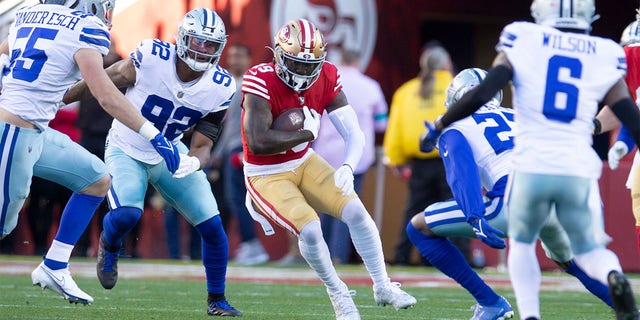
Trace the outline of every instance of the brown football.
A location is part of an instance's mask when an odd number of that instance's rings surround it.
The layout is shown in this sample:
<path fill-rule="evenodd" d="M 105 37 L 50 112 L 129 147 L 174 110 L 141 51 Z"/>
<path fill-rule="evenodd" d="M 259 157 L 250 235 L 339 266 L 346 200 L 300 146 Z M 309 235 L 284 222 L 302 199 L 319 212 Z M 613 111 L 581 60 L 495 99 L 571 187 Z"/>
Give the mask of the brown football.
<path fill-rule="evenodd" d="M 272 129 L 283 131 L 295 131 L 303 129 L 304 117 L 303 108 L 291 108 L 285 110 L 278 115 L 273 121 L 272 125 Z"/>

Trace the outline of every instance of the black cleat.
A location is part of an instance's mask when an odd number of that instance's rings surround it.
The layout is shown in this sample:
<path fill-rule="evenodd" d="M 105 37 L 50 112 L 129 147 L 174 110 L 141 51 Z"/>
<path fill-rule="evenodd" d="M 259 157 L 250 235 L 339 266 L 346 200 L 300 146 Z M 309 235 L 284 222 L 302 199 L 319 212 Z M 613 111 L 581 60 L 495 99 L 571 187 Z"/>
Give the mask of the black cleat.
<path fill-rule="evenodd" d="M 236 309 L 229 304 L 227 300 L 223 299 L 218 301 L 208 301 L 209 305 L 207 310 L 207 314 L 211 316 L 223 316 L 238 317 L 242 317 L 242 312 Z"/>
<path fill-rule="evenodd" d="M 624 275 L 617 271 L 611 271 L 608 275 L 607 279 L 609 284 L 609 290 L 612 300 L 617 320 L 639 320 L 639 312 L 636 305 L 635 298 L 630 285 L 628 281 Z"/>
<path fill-rule="evenodd" d="M 104 232 L 101 232 L 100 236 L 98 253 L 97 258 L 97 276 L 104 289 L 112 289 L 116 285 L 118 274 L 117 269 L 117 265 L 119 254 L 119 247 L 112 247 L 107 245 L 104 239 Z"/>

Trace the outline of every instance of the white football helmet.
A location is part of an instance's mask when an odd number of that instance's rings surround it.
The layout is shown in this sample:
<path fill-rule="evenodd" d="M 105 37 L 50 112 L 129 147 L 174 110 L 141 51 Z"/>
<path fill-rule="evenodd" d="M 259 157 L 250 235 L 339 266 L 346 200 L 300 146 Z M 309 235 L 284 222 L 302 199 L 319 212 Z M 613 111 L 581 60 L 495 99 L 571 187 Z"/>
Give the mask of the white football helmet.
<path fill-rule="evenodd" d="M 588 32 L 591 30 L 591 23 L 599 17 L 595 13 L 595 7 L 594 0 L 533 0 L 531 7 L 531 14 L 537 24 L 549 26 L 557 28 L 564 28 L 584 30 Z"/>
<path fill-rule="evenodd" d="M 454 104 L 467 92 L 480 84 L 480 82 L 486 78 L 488 72 L 479 68 L 469 68 L 463 70 L 456 75 L 450 83 L 446 90 L 446 95 L 445 104 L 446 108 L 450 107 Z M 502 89 L 493 98 L 490 102 L 500 106 L 503 96 Z"/>
<path fill-rule="evenodd" d="M 74 9 L 92 14 L 99 18 L 108 28 L 111 28 L 111 23 L 113 16 L 113 12 L 115 5 L 116 0 L 40 0 L 40 3 L 45 4 L 56 4 L 65 6 Z"/>
<path fill-rule="evenodd" d="M 300 92 L 309 88 L 318 78 L 327 54 L 326 47 L 326 42 L 323 35 L 315 25 L 309 21 L 304 19 L 292 20 L 281 27 L 274 38 L 274 61 L 276 72 L 279 78 L 295 91 Z"/>
<path fill-rule="evenodd" d="M 640 42 L 640 20 L 636 20 L 636 21 L 631 22 L 624 30 L 621 36 L 620 43 L 620 45 L 624 46 Z"/>
<path fill-rule="evenodd" d="M 216 12 L 207 8 L 199 8 L 190 11 L 186 14 L 179 25 L 176 44 L 178 57 L 182 60 L 193 70 L 202 72 L 207 70 L 217 64 L 220 58 L 227 41 L 227 36 L 224 22 Z"/>

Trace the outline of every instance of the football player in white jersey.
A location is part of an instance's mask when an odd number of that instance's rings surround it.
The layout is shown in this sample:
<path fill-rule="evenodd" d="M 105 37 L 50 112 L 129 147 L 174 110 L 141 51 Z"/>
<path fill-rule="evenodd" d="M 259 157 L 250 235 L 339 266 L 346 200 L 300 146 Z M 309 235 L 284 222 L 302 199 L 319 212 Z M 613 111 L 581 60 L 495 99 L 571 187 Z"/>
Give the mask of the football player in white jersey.
<path fill-rule="evenodd" d="M 166 161 L 169 170 L 176 171 L 180 159 L 176 148 L 148 121 L 139 112 L 109 80 L 102 67 L 102 56 L 107 54 L 110 42 L 111 17 L 115 0 L 42 0 L 41 3 L 18 10 L 7 40 L 0 45 L 0 54 L 10 55 L 10 66 L 3 73 L 0 101 L 0 161 L 2 188 L 0 200 L 0 239 L 10 233 L 16 226 L 18 214 L 28 194 L 32 175 L 61 184 L 74 192 L 63 211 L 59 228 L 54 240 L 43 261 L 31 274 L 33 283 L 55 291 L 72 302 L 87 304 L 93 302 L 93 298 L 77 287 L 69 272 L 68 263 L 73 247 L 90 221 L 96 208 L 103 200 L 110 186 L 110 177 L 104 163 L 65 135 L 48 127 L 49 121 L 54 118 L 66 89 L 82 77 L 86 78 L 88 86 L 105 110 L 125 124 L 139 138 L 157 150 L 152 152 Z"/>
<path fill-rule="evenodd" d="M 118 274 L 117 269 L 118 253 L 123 237 L 136 225 L 143 211 L 145 193 L 149 183 L 198 230 L 202 239 L 202 257 L 206 275 L 208 298 L 208 314 L 216 316 L 242 316 L 241 312 L 230 306 L 224 295 L 228 252 L 228 244 L 215 199 L 205 173 L 201 170 L 208 161 L 213 146 L 221 133 L 222 121 L 236 88 L 235 82 L 230 72 L 217 65 L 227 40 L 224 22 L 214 11 L 206 8 L 199 8 L 186 13 L 179 26 L 176 45 L 156 39 L 143 40 L 127 59 L 121 60 L 108 68 L 106 72 L 117 87 L 127 87 L 126 96 L 154 126 L 178 147 L 181 159 L 179 169 L 173 174 L 164 169 L 161 160 L 137 134 L 118 121 L 114 121 L 108 136 L 105 161 L 112 176 L 112 186 L 107 196 L 110 212 L 104 217 L 98 255 L 97 274 L 103 288 L 110 289 L 115 286 Z M 70 89 L 64 102 L 86 98 L 89 93 L 86 82 L 80 81 Z M 190 149 L 180 141 L 183 133 L 194 127 Z"/>
<path fill-rule="evenodd" d="M 444 162 L 447 180 L 452 190 L 454 199 L 435 203 L 416 215 L 407 226 L 407 235 L 419 251 L 431 264 L 456 281 L 473 295 L 477 302 L 472 320 L 508 319 L 514 316 L 513 310 L 505 298 L 498 295 L 477 275 L 457 249 L 445 238 L 452 236 L 476 237 L 490 246 L 499 249 L 507 247 L 502 237 L 507 235 L 507 221 L 503 198 L 509 174 L 512 169 L 514 110 L 501 107 L 502 90 L 498 94 L 469 117 L 457 121 L 444 129 L 437 143 Z M 578 278 L 586 288 L 610 306 L 612 305 L 607 286 L 589 277 L 574 263 L 569 241 L 554 214 L 541 229 L 540 237 L 546 254 L 566 272 Z M 478 68 L 470 68 L 462 71 L 453 79 L 446 91 L 445 106 L 450 107 L 466 92 L 479 84 L 486 76 L 487 72 Z M 485 197 L 480 191 L 485 189 Z"/>
<path fill-rule="evenodd" d="M 599 131 L 594 121 L 600 101 L 606 104 L 606 112 L 612 113 L 625 124 L 637 144 L 640 140 L 640 114 L 625 84 L 626 62 L 622 48 L 612 40 L 589 35 L 595 12 L 594 0 L 533 0 L 531 11 L 536 23 L 514 22 L 503 28 L 492 68 L 483 82 L 465 95 L 437 121 L 427 140 L 433 145 L 440 131 L 455 121 L 463 118 L 479 108 L 511 80 L 514 88 L 513 103 L 516 115 L 515 142 L 513 159 L 515 171 L 511 176 L 506 198 L 509 215 L 508 226 L 511 242 L 508 260 L 510 275 L 521 319 L 540 319 L 539 293 L 541 276 L 535 252 L 535 244 L 543 225 L 555 207 L 558 219 L 567 233 L 575 259 L 588 275 L 609 286 L 618 319 L 638 319 L 638 313 L 632 290 L 614 253 L 606 248 L 609 238 L 604 231 L 598 184 L 602 163 L 592 147 L 592 134 Z"/>

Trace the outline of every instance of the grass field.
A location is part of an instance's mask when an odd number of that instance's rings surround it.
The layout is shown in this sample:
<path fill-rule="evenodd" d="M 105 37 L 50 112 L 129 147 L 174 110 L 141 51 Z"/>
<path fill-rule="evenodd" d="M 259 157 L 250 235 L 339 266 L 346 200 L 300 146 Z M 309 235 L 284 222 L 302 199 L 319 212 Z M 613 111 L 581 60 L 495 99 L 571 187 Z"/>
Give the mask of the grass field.
<path fill-rule="evenodd" d="M 149 260 L 125 260 L 120 263 L 120 280 L 113 290 L 103 290 L 95 277 L 95 266 L 92 260 L 72 259 L 71 271 L 78 285 L 94 297 L 95 302 L 88 306 L 70 304 L 53 292 L 32 286 L 29 274 L 39 261 L 34 257 L 0 256 L 0 319 L 114 319 L 118 320 L 135 319 L 211 319 L 206 314 L 206 293 L 202 267 L 196 262 L 189 263 Z M 268 265 L 256 267 L 242 267 L 230 265 L 228 274 L 227 297 L 233 306 L 244 312 L 244 319 L 302 319 L 307 320 L 334 319 L 333 311 L 325 290 L 307 266 L 283 267 Z M 388 306 L 383 308 L 375 305 L 370 285 L 362 266 L 348 266 L 337 269 L 351 288 L 356 290 L 358 294 L 354 298 L 363 319 L 469 319 L 472 314 L 470 307 L 475 303 L 471 296 L 432 268 L 418 267 L 388 268 L 392 279 L 402 281 L 404 289 L 418 298 L 418 304 L 413 309 L 396 311 Z M 614 319 L 613 314 L 608 307 L 579 287 L 578 281 L 568 276 L 547 272 L 541 298 L 543 319 Z M 494 288 L 515 306 L 515 300 L 506 275 L 493 272 L 482 274 Z M 634 289 L 638 292 L 638 278 L 633 278 Z"/>

